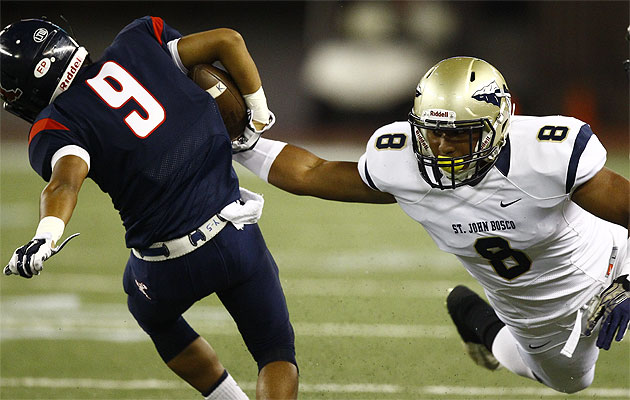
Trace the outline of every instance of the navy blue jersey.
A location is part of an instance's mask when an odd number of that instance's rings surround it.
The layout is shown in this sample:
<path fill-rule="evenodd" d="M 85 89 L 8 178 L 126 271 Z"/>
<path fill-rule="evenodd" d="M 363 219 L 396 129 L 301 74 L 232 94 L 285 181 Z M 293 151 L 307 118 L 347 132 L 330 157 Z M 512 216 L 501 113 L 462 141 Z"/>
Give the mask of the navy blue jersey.
<path fill-rule="evenodd" d="M 144 248 L 157 241 L 168 240 L 188 234 L 229 203 L 239 198 L 238 179 L 232 167 L 230 140 L 214 99 L 192 81 L 177 67 L 167 47 L 168 42 L 182 36 L 159 18 L 144 17 L 133 22 L 120 32 L 98 61 L 82 70 L 69 89 L 38 115 L 29 135 L 29 157 L 33 169 L 48 182 L 51 174 L 51 158 L 57 150 L 70 145 L 79 146 L 89 153 L 91 165 L 88 176 L 108 195 L 119 212 L 126 231 L 126 247 Z"/>

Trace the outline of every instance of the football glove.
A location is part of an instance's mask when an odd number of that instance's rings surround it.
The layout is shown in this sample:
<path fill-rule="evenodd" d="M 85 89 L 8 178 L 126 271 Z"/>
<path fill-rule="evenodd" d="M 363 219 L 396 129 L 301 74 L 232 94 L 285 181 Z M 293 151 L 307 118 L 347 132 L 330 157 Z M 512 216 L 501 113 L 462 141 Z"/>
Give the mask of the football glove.
<path fill-rule="evenodd" d="M 616 333 L 615 341 L 621 341 L 627 329 L 630 318 L 630 283 L 628 280 L 628 275 L 622 275 L 614 280 L 612 284 L 599 295 L 599 300 L 593 314 L 588 320 L 585 332 L 585 336 L 590 336 L 600 318 L 602 321 L 596 344 L 600 349 L 609 350 L 613 337 Z"/>
<path fill-rule="evenodd" d="M 43 262 L 59 252 L 69 240 L 79 235 L 79 233 L 75 233 L 62 242 L 60 246 L 56 247 L 52 247 L 52 235 L 48 233 L 37 235 L 26 244 L 15 250 L 8 264 L 4 269 L 4 275 L 19 275 L 25 278 L 30 278 L 34 275 L 39 275 L 43 268 Z"/>
<path fill-rule="evenodd" d="M 255 146 L 262 134 L 264 132 L 271 128 L 274 124 L 276 119 L 274 113 L 269 110 L 269 121 L 262 129 L 258 130 L 254 127 L 253 120 L 253 112 L 248 109 L 248 124 L 242 134 L 237 138 L 231 142 L 232 148 L 232 154 L 249 150 Z"/>

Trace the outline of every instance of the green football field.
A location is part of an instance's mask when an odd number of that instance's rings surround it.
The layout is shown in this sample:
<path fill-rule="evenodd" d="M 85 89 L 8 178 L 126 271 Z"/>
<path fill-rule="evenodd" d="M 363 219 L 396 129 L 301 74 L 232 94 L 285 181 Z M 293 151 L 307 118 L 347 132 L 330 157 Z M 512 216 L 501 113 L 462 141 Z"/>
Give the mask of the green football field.
<path fill-rule="evenodd" d="M 594 384 L 578 395 L 563 395 L 501 369 L 493 373 L 476 366 L 465 354 L 443 304 L 448 288 L 463 283 L 480 292 L 480 288 L 452 256 L 439 252 L 424 230 L 404 215 L 397 206 L 342 204 L 281 193 L 240 168 L 241 185 L 265 195 L 265 212 L 260 223 L 268 245 L 278 264 L 296 335 L 297 356 L 300 366 L 300 399 L 629 399 L 630 391 L 630 339 L 614 345 L 613 351 L 601 352 Z M 61 254 L 46 262 L 43 274 L 30 280 L 0 276 L 1 301 L 0 394 L 1 399 L 196 399 L 201 397 L 167 369 L 127 310 L 121 283 L 122 274 L 129 252 L 124 246 L 122 225 L 108 198 L 89 180 L 80 194 L 79 205 L 64 235 L 81 231 L 81 236 L 70 243 Z M 27 165 L 25 148 L 3 144 L 1 156 L 1 260 L 5 266 L 15 248 L 32 238 L 38 219 L 38 198 L 44 183 Z M 257 369 L 228 314 L 214 296 L 194 306 L 185 317 L 215 348 L 225 366 L 253 399 Z M 628 176 L 628 158 L 612 157 L 608 166 Z M 323 148 L 317 153 L 331 158 L 337 155 Z M 357 159 L 360 150 L 347 159 Z"/>

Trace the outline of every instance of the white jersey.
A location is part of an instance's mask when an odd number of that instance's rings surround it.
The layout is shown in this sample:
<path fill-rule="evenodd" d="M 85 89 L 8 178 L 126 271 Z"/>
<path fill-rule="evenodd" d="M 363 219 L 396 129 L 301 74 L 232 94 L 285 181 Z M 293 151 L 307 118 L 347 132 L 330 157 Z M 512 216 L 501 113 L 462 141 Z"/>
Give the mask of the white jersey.
<path fill-rule="evenodd" d="M 488 299 L 499 316 L 506 324 L 518 329 L 540 327 L 573 313 L 610 283 L 615 273 L 607 274 L 613 246 L 618 248 L 617 260 L 618 270 L 626 256 L 627 229 L 600 219 L 585 211 L 570 200 L 572 191 L 595 175 L 605 164 L 606 151 L 588 125 L 574 118 L 559 116 L 541 117 L 513 116 L 507 144 L 502 150 L 495 165 L 478 185 L 443 190 L 432 188 L 421 177 L 411 141 L 411 128 L 408 122 L 396 122 L 378 129 L 370 139 L 365 154 L 359 159 L 358 168 L 363 181 L 374 189 L 392 194 L 406 214 L 423 225 L 440 249 L 456 255 L 470 273 L 484 288 Z"/>

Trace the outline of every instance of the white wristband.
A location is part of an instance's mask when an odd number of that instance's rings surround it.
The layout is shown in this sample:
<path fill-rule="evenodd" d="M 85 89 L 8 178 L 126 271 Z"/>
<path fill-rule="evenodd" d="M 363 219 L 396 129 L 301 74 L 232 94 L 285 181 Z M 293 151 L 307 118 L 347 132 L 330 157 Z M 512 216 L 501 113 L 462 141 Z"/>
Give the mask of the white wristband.
<path fill-rule="evenodd" d="M 267 105 L 267 101 L 262 86 L 255 92 L 250 94 L 242 95 L 247 107 L 252 111 L 252 118 L 253 120 L 261 123 L 268 124 L 270 117 L 270 113 Z"/>
<path fill-rule="evenodd" d="M 61 237 L 65 228 L 65 224 L 64 221 L 57 217 L 51 216 L 47 216 L 41 219 L 36 231 L 36 236 L 42 235 L 47 233 L 52 235 L 52 240 L 55 244 Z"/>
<path fill-rule="evenodd" d="M 233 155 L 233 159 L 239 163 L 266 182 L 268 182 L 268 178 L 269 172 L 274 161 L 278 155 L 286 145 L 288 143 L 262 138 L 260 138 L 254 148 L 250 150 L 237 153 Z"/>
<path fill-rule="evenodd" d="M 178 43 L 181 38 L 177 38 L 177 39 L 172 40 L 167 43 L 167 46 L 171 54 L 171 57 L 173 61 L 177 66 L 184 74 L 188 74 L 188 70 L 183 64 L 180 57 L 178 50 Z"/>

